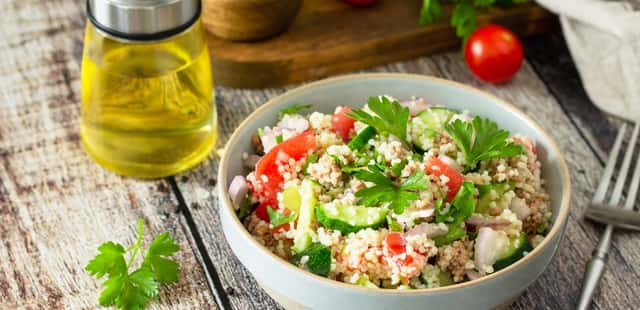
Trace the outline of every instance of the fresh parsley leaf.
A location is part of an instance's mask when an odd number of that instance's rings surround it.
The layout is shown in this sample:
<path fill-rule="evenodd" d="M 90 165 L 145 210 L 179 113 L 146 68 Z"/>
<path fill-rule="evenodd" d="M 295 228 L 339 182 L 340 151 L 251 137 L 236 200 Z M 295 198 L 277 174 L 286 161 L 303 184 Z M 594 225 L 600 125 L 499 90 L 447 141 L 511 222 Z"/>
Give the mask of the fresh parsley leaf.
<path fill-rule="evenodd" d="M 85 268 L 91 276 L 94 276 L 98 279 L 102 278 L 105 274 L 110 276 L 113 275 L 120 275 L 126 273 L 126 264 L 124 256 L 125 250 L 122 245 L 109 241 L 99 246 L 98 250 L 100 253 L 89 262 Z"/>
<path fill-rule="evenodd" d="M 395 176 L 399 176 L 404 168 L 408 162 L 406 159 L 400 160 L 402 161 L 391 166 L 390 170 Z"/>
<path fill-rule="evenodd" d="M 473 183 L 469 182 L 463 182 L 460 189 L 447 209 L 443 209 L 441 200 L 440 199 L 436 205 L 436 213 L 435 218 L 436 222 L 448 222 L 448 231 L 446 235 L 435 238 L 436 245 L 439 246 L 447 244 L 464 237 L 466 234 L 466 230 L 462 228 L 462 223 L 474 213 L 477 202 L 475 196 L 475 188 Z"/>
<path fill-rule="evenodd" d="M 433 22 L 442 15 L 442 11 L 438 0 L 423 0 L 422 7 L 420 13 L 419 24 L 423 26 L 429 23 Z"/>
<path fill-rule="evenodd" d="M 279 136 L 278 134 L 275 138 L 276 143 L 279 144 L 283 142 L 283 136 L 281 133 Z"/>
<path fill-rule="evenodd" d="M 410 113 L 409 108 L 403 107 L 396 101 L 392 101 L 385 96 L 380 96 L 376 97 L 370 97 L 368 100 L 368 108 L 375 113 L 375 116 L 361 109 L 353 110 L 348 116 L 352 118 L 375 128 L 378 133 L 385 134 L 392 134 L 409 145 L 406 141 L 406 137 L 407 125 Z"/>
<path fill-rule="evenodd" d="M 90 274 L 98 279 L 108 274 L 108 279 L 103 283 L 104 288 L 99 297 L 99 304 L 103 306 L 115 306 L 121 309 L 143 309 L 149 301 L 157 296 L 160 284 L 174 282 L 178 279 L 179 268 L 177 263 L 167 258 L 177 252 L 179 248 L 172 237 L 166 231 L 155 238 L 146 253 L 141 267 L 130 273 L 128 271 L 134 262 L 137 255 L 142 249 L 141 245 L 143 234 L 143 221 L 138 219 L 138 236 L 135 244 L 126 249 L 122 245 L 111 242 L 103 243 L 98 249 L 100 253 L 90 261 L 85 268 Z M 125 264 L 125 254 L 131 252 L 129 259 Z"/>
<path fill-rule="evenodd" d="M 369 170 L 359 170 L 354 173 L 355 177 L 363 181 L 374 183 L 374 186 L 360 190 L 354 195 L 359 198 L 359 203 L 368 207 L 388 203 L 389 208 L 393 210 L 397 214 L 401 214 L 405 208 L 409 206 L 410 202 L 419 199 L 418 190 L 423 190 L 427 188 L 427 181 L 424 172 L 417 172 L 413 174 L 401 185 L 397 186 L 389 179 L 374 167 L 370 165 Z"/>
<path fill-rule="evenodd" d="M 304 268 L 313 273 L 322 276 L 328 276 L 330 271 L 331 263 L 331 250 L 326 246 L 320 243 L 314 243 L 295 257 L 295 262 L 297 265 L 301 265 L 301 259 L 306 256 L 308 259 L 304 264 Z"/>
<path fill-rule="evenodd" d="M 452 13 L 451 20 L 451 25 L 456 28 L 456 35 L 466 41 L 466 39 L 478 28 L 477 14 L 476 10 L 473 5 L 469 0 L 460 0 L 456 5 Z"/>
<path fill-rule="evenodd" d="M 466 168 L 467 171 L 475 168 L 480 161 L 500 157 L 512 157 L 523 154 L 524 150 L 521 145 L 507 141 L 510 132 L 498 128 L 497 124 L 488 119 L 483 119 L 477 116 L 470 122 L 464 122 L 458 119 L 446 125 L 445 129 L 464 154 L 467 163 Z"/>
<path fill-rule="evenodd" d="M 238 218 L 242 221 L 257 207 L 258 203 L 254 202 L 251 193 L 248 193 L 247 196 L 242 205 L 237 212 Z M 306 168 L 305 170 L 302 171 L 306 171 Z"/>
<path fill-rule="evenodd" d="M 179 251 L 179 246 L 175 243 L 173 238 L 169 234 L 168 232 L 164 232 L 156 237 L 152 242 L 144 258 L 143 266 L 144 266 L 155 272 L 160 283 L 172 283 L 177 281 L 179 273 L 179 268 L 178 263 L 167 258 Z"/>
<path fill-rule="evenodd" d="M 291 106 L 283 109 L 279 111 L 279 118 L 281 119 L 286 115 L 296 114 L 303 110 L 313 107 L 312 106 L 311 104 L 295 104 Z"/>
<path fill-rule="evenodd" d="M 267 209 L 268 217 L 269 215 L 270 224 L 276 227 L 286 223 L 288 223 L 292 221 L 296 218 L 296 213 L 292 211 L 289 215 L 283 215 L 282 213 L 275 211 L 272 207 L 268 206 Z"/>

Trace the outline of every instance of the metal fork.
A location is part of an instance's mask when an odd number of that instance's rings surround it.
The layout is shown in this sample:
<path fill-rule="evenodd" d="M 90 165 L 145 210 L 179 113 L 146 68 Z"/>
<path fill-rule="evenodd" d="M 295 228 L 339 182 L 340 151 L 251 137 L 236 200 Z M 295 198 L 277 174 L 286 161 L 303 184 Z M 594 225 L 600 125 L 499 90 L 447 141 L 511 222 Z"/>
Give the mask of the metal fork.
<path fill-rule="evenodd" d="M 583 283 L 582 290 L 577 309 L 582 310 L 587 310 L 591 302 L 592 298 L 604 271 L 607 258 L 610 247 L 614 225 L 608 223 L 603 233 L 590 261 L 587 266 Z M 623 124 L 620 129 L 608 158 L 603 175 L 602 179 L 592 200 L 592 205 L 602 205 L 605 199 L 611 178 L 612 178 L 623 140 L 627 125 Z M 636 123 L 630 140 L 612 192 L 607 205 L 614 206 L 619 204 L 626 181 L 638 136 L 640 128 L 640 123 Z M 625 203 L 623 207 L 626 210 L 631 210 L 634 206 L 640 183 L 640 158 L 636 158 L 636 163 L 635 168 L 627 194 Z"/>

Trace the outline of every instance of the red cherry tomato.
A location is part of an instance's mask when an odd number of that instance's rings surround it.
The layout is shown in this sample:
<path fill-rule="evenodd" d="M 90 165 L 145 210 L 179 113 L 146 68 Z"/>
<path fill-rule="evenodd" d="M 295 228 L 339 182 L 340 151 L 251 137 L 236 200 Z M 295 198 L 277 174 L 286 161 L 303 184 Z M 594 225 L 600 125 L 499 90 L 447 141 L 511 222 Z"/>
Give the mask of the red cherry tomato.
<path fill-rule="evenodd" d="M 428 174 L 433 175 L 439 178 L 439 177 L 443 175 L 445 176 L 450 180 L 446 183 L 448 190 L 446 194 L 448 202 L 449 201 L 453 200 L 460 188 L 464 180 L 464 178 L 462 174 L 436 157 L 431 157 L 427 160 L 425 170 Z"/>
<path fill-rule="evenodd" d="M 494 25 L 488 25 L 475 30 L 468 39 L 465 48 L 465 58 L 468 66 L 475 76 L 481 80 L 493 83 L 503 83 L 511 79 L 518 71 L 523 61 L 523 49 L 521 44 L 517 37 L 510 31 L 500 26 Z"/>
<path fill-rule="evenodd" d="M 312 130 L 308 130 L 279 144 L 271 149 L 256 165 L 255 173 L 257 182 L 262 186 L 254 188 L 261 204 L 256 210 L 256 214 L 263 220 L 268 221 L 268 216 L 265 208 L 270 204 L 273 208 L 277 208 L 277 194 L 282 189 L 284 178 L 278 170 L 278 163 L 292 158 L 297 161 L 306 156 L 316 148 L 315 134 Z"/>
<path fill-rule="evenodd" d="M 343 1 L 352 5 L 355 6 L 363 7 L 368 6 L 375 4 L 378 0 L 343 0 Z"/>
<path fill-rule="evenodd" d="M 337 134 L 341 136 L 344 142 L 350 141 L 351 136 L 354 132 L 354 126 L 355 120 L 346 115 L 352 111 L 348 106 L 344 106 L 339 109 L 339 111 L 334 114 L 332 118 L 333 131 Z"/>

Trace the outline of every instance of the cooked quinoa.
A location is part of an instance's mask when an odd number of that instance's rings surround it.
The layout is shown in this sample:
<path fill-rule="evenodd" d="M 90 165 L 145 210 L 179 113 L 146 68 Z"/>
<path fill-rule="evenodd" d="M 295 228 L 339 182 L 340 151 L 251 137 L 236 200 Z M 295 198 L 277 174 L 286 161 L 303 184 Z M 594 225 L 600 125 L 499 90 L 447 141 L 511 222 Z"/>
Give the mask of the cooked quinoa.
<path fill-rule="evenodd" d="M 536 153 L 535 141 L 525 136 L 511 135 L 490 120 L 471 116 L 467 112 L 429 105 L 422 99 L 397 100 L 388 96 L 371 97 L 362 109 L 338 107 L 333 114 L 314 112 L 306 115 L 304 106 L 293 106 L 283 111 L 275 126 L 260 129 L 252 141 L 257 154 L 264 154 L 245 178 L 238 175 L 230 187 L 230 193 L 245 227 L 258 241 L 278 256 L 312 272 L 335 280 L 362 286 L 395 289 L 433 288 L 471 280 L 505 267 L 525 255 L 544 238 L 551 216 L 549 202 Z"/>

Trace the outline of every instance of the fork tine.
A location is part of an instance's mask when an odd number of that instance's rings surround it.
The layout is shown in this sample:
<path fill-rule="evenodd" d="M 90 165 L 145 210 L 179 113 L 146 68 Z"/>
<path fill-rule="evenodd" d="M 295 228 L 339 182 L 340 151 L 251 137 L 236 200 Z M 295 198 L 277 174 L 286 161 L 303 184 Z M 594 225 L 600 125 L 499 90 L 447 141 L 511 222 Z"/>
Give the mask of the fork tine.
<path fill-rule="evenodd" d="M 612 149 L 609 155 L 602 178 L 594 196 L 592 202 L 598 204 L 603 203 L 611 177 L 613 173 L 624 135 L 626 128 L 626 123 L 624 123 L 620 128 Z"/>
<path fill-rule="evenodd" d="M 626 178 L 629 171 L 629 167 L 637 139 L 640 127 L 640 123 L 636 123 L 633 130 L 631 138 L 627 147 L 625 155 L 611 196 L 609 203 L 612 205 L 617 205 L 619 202 L 622 195 L 622 191 L 624 186 L 626 182 Z"/>
<path fill-rule="evenodd" d="M 638 188 L 640 184 L 640 152 L 636 158 L 636 164 L 633 176 L 632 177 L 630 185 L 625 204 L 623 208 L 629 210 L 633 209 L 638 191 Z M 636 128 L 638 125 L 636 123 Z"/>

